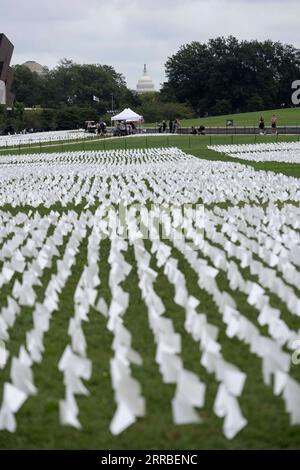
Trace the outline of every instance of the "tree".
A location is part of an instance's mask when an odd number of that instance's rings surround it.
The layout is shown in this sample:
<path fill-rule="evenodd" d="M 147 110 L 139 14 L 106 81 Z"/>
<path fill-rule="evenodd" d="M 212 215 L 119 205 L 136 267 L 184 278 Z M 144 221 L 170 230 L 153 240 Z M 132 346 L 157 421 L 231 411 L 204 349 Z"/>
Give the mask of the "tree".
<path fill-rule="evenodd" d="M 25 126 L 24 121 L 24 107 L 23 103 L 15 102 L 14 106 L 11 111 L 10 110 L 7 114 L 6 125 L 6 129 L 8 129 L 11 133 L 15 132 L 19 132 L 23 130 Z"/>
<path fill-rule="evenodd" d="M 136 102 L 136 96 L 131 91 L 127 89 L 125 81 L 122 75 L 116 72 L 113 67 L 105 65 L 93 64 L 80 65 L 64 58 L 56 68 L 41 75 L 30 71 L 26 66 L 16 65 L 14 68 L 14 73 L 13 92 L 15 93 L 17 101 L 21 102 L 27 107 L 34 107 L 38 105 L 44 108 L 52 108 L 62 105 L 93 107 L 102 114 L 111 108 L 112 94 L 114 99 L 115 107 L 121 106 L 125 103 Z M 99 99 L 99 103 L 92 100 L 94 95 Z"/>
<path fill-rule="evenodd" d="M 41 115 L 41 128 L 45 131 L 47 131 L 56 130 L 58 125 L 57 122 L 57 111 L 53 109 L 43 109 Z"/>
<path fill-rule="evenodd" d="M 144 117 L 145 121 L 153 123 L 161 121 L 164 119 L 172 119 L 177 118 L 181 119 L 194 117 L 194 112 L 192 108 L 187 104 L 179 103 L 177 102 L 165 101 L 166 97 L 164 95 L 163 100 L 160 92 L 151 92 L 139 95 L 140 104 L 137 108 L 137 112 Z"/>
<path fill-rule="evenodd" d="M 43 106 L 49 108 L 63 105 L 86 107 L 90 107 L 97 110 L 100 114 L 104 113 L 111 108 L 112 95 L 113 95 L 115 106 L 119 106 L 128 92 L 124 78 L 111 67 L 106 65 L 91 64 L 83 65 L 64 59 L 60 63 L 56 68 L 45 75 L 44 79 L 46 83 L 47 93 L 44 95 Z M 97 97 L 99 101 L 93 101 L 93 96 Z"/>
<path fill-rule="evenodd" d="M 5 106 L 0 104 L 0 135 L 2 130 L 3 131 L 5 129 L 6 125 L 6 121 L 7 117 L 6 114 L 6 110 Z"/>
<path fill-rule="evenodd" d="M 31 71 L 26 67 L 22 65 L 16 65 L 14 68 L 14 76 L 12 88 L 12 91 L 15 95 L 17 101 L 22 103 L 26 107 L 30 107 L 42 104 L 46 92 L 45 83 L 44 79 L 36 73 Z"/>
<path fill-rule="evenodd" d="M 24 117 L 23 121 L 24 123 L 23 128 L 29 129 L 42 130 L 42 118 L 41 120 L 42 114 L 42 110 L 37 108 L 38 109 L 26 110 L 24 112 Z"/>
<path fill-rule="evenodd" d="M 239 41 L 231 36 L 227 38 L 221 37 L 209 40 L 207 44 L 195 42 L 182 46 L 179 51 L 166 61 L 166 73 L 168 81 L 163 85 L 162 96 L 166 99 L 173 97 L 182 103 L 188 102 L 199 115 L 210 114 L 220 114 L 234 112 L 252 111 L 257 109 L 256 107 L 268 109 L 279 107 L 284 103 L 290 103 L 291 89 L 291 83 L 300 76 L 300 51 L 292 46 L 270 41 Z"/>
<path fill-rule="evenodd" d="M 37 114 L 32 114 L 28 111 L 24 116 L 26 118 L 22 125 L 10 120 L 10 125 L 21 127 L 33 127 L 37 129 L 41 128 L 47 130 L 59 128 L 63 129 L 83 127 L 85 120 L 99 120 L 100 116 L 104 116 L 112 106 L 112 97 L 114 102 L 114 109 L 121 108 L 125 106 L 135 106 L 141 103 L 137 94 L 128 89 L 122 75 L 116 72 L 114 68 L 106 65 L 92 64 L 83 65 L 77 64 L 67 59 L 63 59 L 56 68 L 41 75 L 30 71 L 26 66 L 15 65 L 15 77 L 13 88 L 17 101 L 26 107 L 31 108 L 41 107 L 43 111 L 37 120 Z M 97 96 L 97 101 L 93 100 L 93 96 Z"/>
<path fill-rule="evenodd" d="M 219 99 L 218 101 L 217 99 L 215 104 L 211 109 L 211 114 L 216 115 L 222 115 L 231 114 L 232 112 L 232 105 L 230 100 L 226 99 Z"/>

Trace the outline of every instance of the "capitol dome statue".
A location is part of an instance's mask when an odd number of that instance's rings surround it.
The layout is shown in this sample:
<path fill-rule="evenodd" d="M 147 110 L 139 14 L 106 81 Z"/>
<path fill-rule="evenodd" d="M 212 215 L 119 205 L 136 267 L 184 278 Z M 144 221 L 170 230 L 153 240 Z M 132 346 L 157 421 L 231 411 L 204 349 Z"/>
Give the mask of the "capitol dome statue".
<path fill-rule="evenodd" d="M 136 89 L 139 94 L 150 92 L 154 92 L 155 90 L 154 83 L 152 79 L 147 73 L 147 68 L 145 63 L 144 68 L 144 72 L 142 78 L 138 81 Z"/>

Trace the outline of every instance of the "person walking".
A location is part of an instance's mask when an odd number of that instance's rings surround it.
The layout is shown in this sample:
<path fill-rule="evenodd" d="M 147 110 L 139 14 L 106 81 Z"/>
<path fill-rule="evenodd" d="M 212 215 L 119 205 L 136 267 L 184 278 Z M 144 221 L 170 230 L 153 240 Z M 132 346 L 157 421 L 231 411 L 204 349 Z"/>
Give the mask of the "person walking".
<path fill-rule="evenodd" d="M 127 135 L 132 135 L 132 125 L 130 122 L 126 124 L 128 125 L 125 127 L 127 127 L 126 131 L 127 129 Z"/>
<path fill-rule="evenodd" d="M 106 123 L 102 120 L 101 119 L 100 126 L 100 131 L 101 135 L 105 135 L 106 131 Z"/>
<path fill-rule="evenodd" d="M 126 126 L 124 121 L 121 121 L 120 126 L 120 134 L 121 136 L 125 136 L 126 134 Z"/>
<path fill-rule="evenodd" d="M 162 123 L 162 128 L 164 134 L 166 132 L 167 124 L 165 120 L 163 120 Z"/>
<path fill-rule="evenodd" d="M 169 132 L 172 133 L 173 131 L 173 121 L 174 120 L 170 119 L 169 124 Z"/>
<path fill-rule="evenodd" d="M 273 115 L 271 119 L 271 121 L 272 133 L 275 134 L 277 133 L 277 119 L 276 115 Z"/>
<path fill-rule="evenodd" d="M 179 119 L 176 118 L 174 122 L 173 133 L 177 134 L 180 126 L 180 122 Z"/>
<path fill-rule="evenodd" d="M 260 134 L 263 135 L 265 134 L 265 122 L 263 116 L 261 116 L 260 119 L 259 124 Z"/>

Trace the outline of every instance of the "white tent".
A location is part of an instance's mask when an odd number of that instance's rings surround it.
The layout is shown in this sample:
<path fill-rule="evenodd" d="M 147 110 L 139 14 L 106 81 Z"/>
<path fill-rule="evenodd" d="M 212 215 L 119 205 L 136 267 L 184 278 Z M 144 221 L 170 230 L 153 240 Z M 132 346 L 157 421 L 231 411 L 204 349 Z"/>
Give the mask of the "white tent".
<path fill-rule="evenodd" d="M 136 122 L 140 122 L 143 120 L 143 116 L 139 115 L 129 108 L 125 108 L 122 112 L 111 118 L 112 121 L 119 121 Z"/>

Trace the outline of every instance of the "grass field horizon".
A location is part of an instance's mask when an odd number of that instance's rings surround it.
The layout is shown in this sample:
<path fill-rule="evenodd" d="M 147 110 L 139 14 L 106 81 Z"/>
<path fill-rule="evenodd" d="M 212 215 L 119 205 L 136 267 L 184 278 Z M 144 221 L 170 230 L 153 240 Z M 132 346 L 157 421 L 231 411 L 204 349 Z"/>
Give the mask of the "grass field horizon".
<path fill-rule="evenodd" d="M 203 118 L 181 119 L 181 126 L 184 127 L 198 126 L 203 125 L 207 127 L 226 127 L 227 120 L 232 119 L 233 121 L 233 125 L 237 127 L 258 127 L 259 120 L 262 115 L 264 117 L 266 126 L 270 126 L 272 115 L 275 114 L 278 119 L 278 126 L 300 126 L 300 107 L 294 108 L 283 108 L 268 110 L 256 111 L 247 113 L 231 114 L 216 116 L 211 116 Z M 144 127 L 151 127 L 157 125 L 157 123 L 147 123 Z"/>

